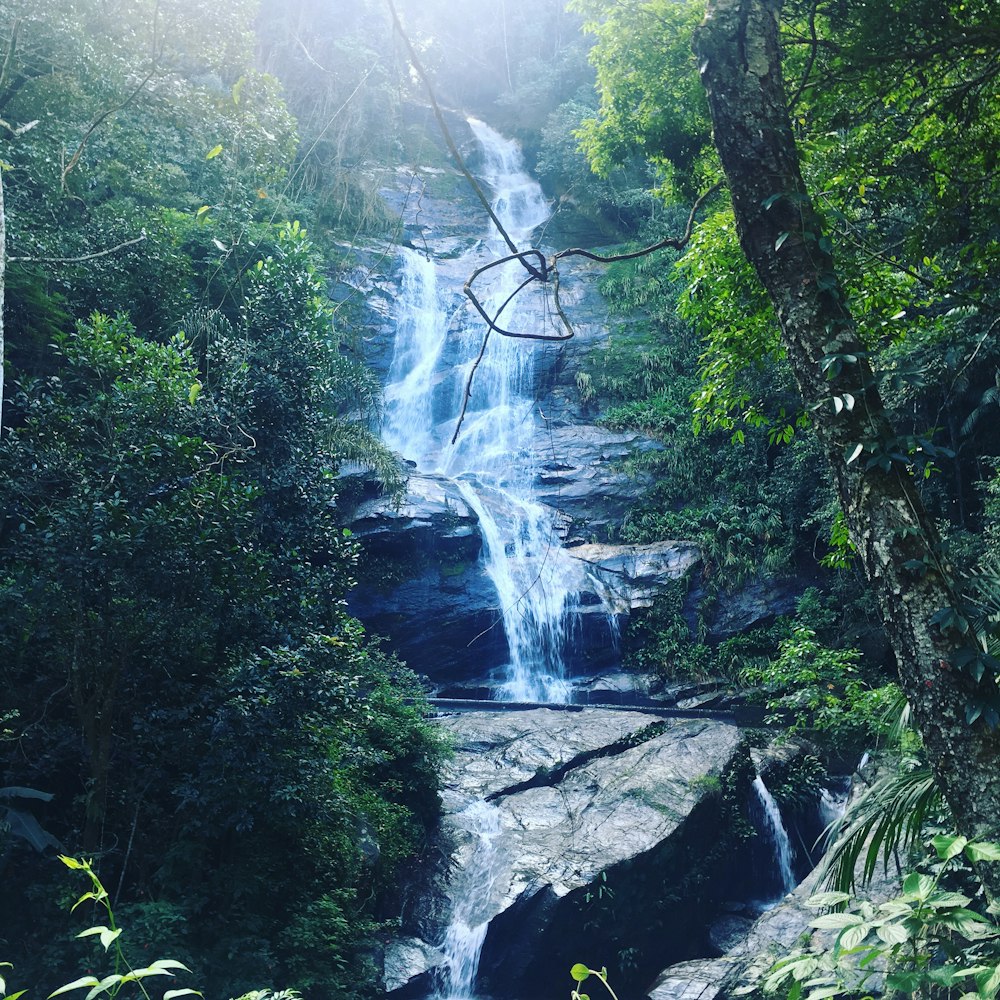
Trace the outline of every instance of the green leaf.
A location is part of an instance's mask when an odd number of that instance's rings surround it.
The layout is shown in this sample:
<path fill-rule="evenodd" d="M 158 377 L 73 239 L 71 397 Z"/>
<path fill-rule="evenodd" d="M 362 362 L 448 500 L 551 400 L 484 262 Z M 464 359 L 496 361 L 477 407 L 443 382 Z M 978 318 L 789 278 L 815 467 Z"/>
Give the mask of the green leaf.
<path fill-rule="evenodd" d="M 951 859 L 962 853 L 968 843 L 967 838 L 960 836 L 937 835 L 932 839 L 932 843 L 938 855 L 941 859 L 946 861 Z"/>
<path fill-rule="evenodd" d="M 852 463 L 860 456 L 864 449 L 863 443 L 858 443 L 852 447 L 853 446 L 848 445 L 844 452 L 845 456 L 846 464 L 850 465 Z"/>
<path fill-rule="evenodd" d="M 810 908 L 820 908 L 836 906 L 849 902 L 851 897 L 847 892 L 829 891 L 815 894 L 806 900 L 805 905 Z"/>
<path fill-rule="evenodd" d="M 122 928 L 119 928 L 114 930 L 106 929 L 100 933 L 100 940 L 106 952 L 112 943 L 119 937 L 122 932 Z"/>
<path fill-rule="evenodd" d="M 17 1000 L 25 994 L 28 990 L 21 990 L 11 994 L 4 996 L 4 1000 Z"/>
<path fill-rule="evenodd" d="M 818 929 L 840 929 L 857 925 L 863 922 L 863 918 L 857 914 L 847 913 L 832 913 L 822 915 L 810 921 L 809 926 Z"/>
<path fill-rule="evenodd" d="M 910 971 L 898 972 L 888 974 L 886 978 L 886 985 L 891 989 L 906 993 L 913 993 L 919 988 L 921 980 L 919 973 Z"/>
<path fill-rule="evenodd" d="M 167 959 L 161 959 L 153 962 L 148 968 L 155 970 L 179 969 L 188 972 L 192 971 L 187 966 L 177 960 Z"/>
<path fill-rule="evenodd" d="M 121 975 L 114 974 L 104 978 L 91 989 L 86 996 L 84 1000 L 93 1000 L 102 993 L 106 992 L 124 980 Z"/>
<path fill-rule="evenodd" d="M 203 387 L 201 381 L 195 381 L 191 386 L 188 394 L 189 404 L 193 406 L 201 393 Z"/>
<path fill-rule="evenodd" d="M 215 158 L 220 155 L 224 148 L 222 144 L 218 144 L 210 150 L 206 156 L 206 160 L 211 160 Z"/>
<path fill-rule="evenodd" d="M 862 923 L 855 926 L 850 927 L 844 930 L 840 936 L 838 943 L 842 950 L 849 951 L 861 944 L 867 936 L 870 926 L 866 923 Z"/>
<path fill-rule="evenodd" d="M 961 909 L 944 915 L 939 918 L 939 924 L 955 930 L 967 938 L 975 940 L 997 935 L 998 930 L 994 924 L 972 911 Z"/>
<path fill-rule="evenodd" d="M 782 246 L 789 236 L 791 234 L 787 231 L 780 233 L 776 241 L 774 248 L 776 252 L 779 251 Z"/>
<path fill-rule="evenodd" d="M 966 906 L 970 901 L 970 897 L 954 892 L 939 891 L 932 894 L 928 900 L 929 905 L 936 909 L 941 909 Z"/>
<path fill-rule="evenodd" d="M 812 991 L 807 995 L 806 1000 L 823 1000 L 841 994 L 843 991 L 841 987 L 835 985 L 833 986 L 828 986 Z"/>
<path fill-rule="evenodd" d="M 197 209 L 196 214 L 196 218 L 200 218 L 206 214 L 210 210 L 210 206 L 204 205 Z"/>
<path fill-rule="evenodd" d="M 80 870 L 85 867 L 84 863 L 74 858 L 66 856 L 60 855 L 59 858 L 68 868 L 75 870 Z"/>
<path fill-rule="evenodd" d="M 1000 861 L 1000 844 L 989 842 L 975 842 L 968 843 L 964 849 L 966 855 L 971 861 L 976 862 L 984 861 L 991 862 L 995 862 Z"/>
<path fill-rule="evenodd" d="M 49 995 L 48 1000 L 56 996 L 84 987 L 91 987 L 99 985 L 99 981 L 93 976 L 84 976 L 74 982 L 64 985 Z"/>
<path fill-rule="evenodd" d="M 1000 987 L 1000 965 L 997 965 L 988 975 L 984 974 L 976 977 L 976 979 L 980 994 L 987 997 L 993 996 Z"/>
<path fill-rule="evenodd" d="M 920 901 L 925 901 L 931 894 L 934 891 L 935 885 L 934 879 L 926 875 L 915 873 L 911 873 L 905 879 L 903 885 L 904 895 Z"/>
<path fill-rule="evenodd" d="M 102 935 L 110 930 L 110 929 L 105 926 L 102 925 L 98 926 L 93 926 L 86 929 L 75 936 L 78 938 L 83 938 L 93 936 Z"/>
<path fill-rule="evenodd" d="M 570 972 L 571 977 L 577 982 L 583 983 L 590 975 L 590 970 L 585 964 L 577 963 L 571 967 Z"/>
<path fill-rule="evenodd" d="M 876 928 L 876 933 L 880 940 L 887 944 L 892 945 L 905 944 L 909 939 L 909 934 L 905 927 L 898 923 L 886 923 Z"/>

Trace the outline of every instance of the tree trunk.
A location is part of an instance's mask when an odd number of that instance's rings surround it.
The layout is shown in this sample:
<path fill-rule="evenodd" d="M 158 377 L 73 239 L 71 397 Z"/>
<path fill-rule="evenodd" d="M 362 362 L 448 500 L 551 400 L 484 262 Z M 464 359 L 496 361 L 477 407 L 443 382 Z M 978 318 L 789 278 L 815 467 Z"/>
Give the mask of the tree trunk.
<path fill-rule="evenodd" d="M 715 141 L 730 188 L 740 242 L 776 308 L 786 354 L 834 476 L 838 496 L 867 578 L 875 592 L 898 663 L 900 679 L 939 783 L 962 833 L 978 840 L 995 837 L 1000 819 L 1000 734 L 981 721 L 966 724 L 966 706 L 996 696 L 996 685 L 989 673 L 980 684 L 948 662 L 963 640 L 955 631 L 944 634 L 930 621 L 938 610 L 956 605 L 949 568 L 943 565 L 936 529 L 926 513 L 905 463 L 895 459 L 887 471 L 874 462 L 875 456 L 893 451 L 894 433 L 887 419 L 819 218 L 804 186 L 787 106 L 781 70 L 778 19 L 782 0 L 710 0 L 705 20 L 696 33 L 694 45 L 713 120 Z M 1000 879 L 994 871 L 986 875 L 995 896 L 1000 888 Z"/>
<path fill-rule="evenodd" d="M 6 226 L 2 166 L 0 166 L 0 435 L 2 435 L 3 400 L 5 385 L 5 372 L 4 361 L 5 357 L 4 322 L 5 289 L 6 247 Z"/>

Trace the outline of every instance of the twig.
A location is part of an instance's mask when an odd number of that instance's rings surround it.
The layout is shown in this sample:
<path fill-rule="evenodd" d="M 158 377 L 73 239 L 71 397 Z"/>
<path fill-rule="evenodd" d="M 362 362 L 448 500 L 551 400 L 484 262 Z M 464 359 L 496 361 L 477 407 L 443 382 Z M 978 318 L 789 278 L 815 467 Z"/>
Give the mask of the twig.
<path fill-rule="evenodd" d="M 453 446 L 460 432 L 471 396 L 472 382 L 486 349 L 490 334 L 494 330 L 501 335 L 509 338 L 562 342 L 574 337 L 574 329 L 561 303 L 559 295 L 559 280 L 558 261 L 575 256 L 580 256 L 598 263 L 611 263 L 636 259 L 666 248 L 682 250 L 690 240 L 697 213 L 706 200 L 723 185 L 720 180 L 699 196 L 689 214 L 683 234 L 679 237 L 669 237 L 639 250 L 621 254 L 603 255 L 580 248 L 570 248 L 558 252 L 547 260 L 539 249 L 519 251 L 476 269 L 466 282 L 463 290 L 487 324 L 487 331 L 478 357 L 469 372 L 463 396 L 463 403 L 452 439 Z M 567 333 L 556 335 L 526 333 L 507 330 L 496 325 L 498 318 L 517 294 L 535 280 L 547 283 L 551 280 L 555 309 Z M 473 283 L 482 273 L 516 259 L 531 273 L 508 298 L 491 319 L 481 302 L 472 290 Z M 530 267 L 524 260 L 532 255 L 543 262 L 536 268 Z"/>
<path fill-rule="evenodd" d="M 147 240 L 147 233 L 143 230 L 139 236 L 109 248 L 85 255 L 74 257 L 45 257 L 13 256 L 7 257 L 7 262 L 58 264 L 65 264 L 80 263 L 107 256 Z"/>

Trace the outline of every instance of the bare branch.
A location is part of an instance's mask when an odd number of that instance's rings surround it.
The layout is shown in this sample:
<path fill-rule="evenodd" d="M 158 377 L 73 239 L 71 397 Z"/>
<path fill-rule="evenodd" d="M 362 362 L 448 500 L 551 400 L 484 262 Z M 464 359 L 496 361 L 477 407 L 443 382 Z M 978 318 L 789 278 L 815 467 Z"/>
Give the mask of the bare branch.
<path fill-rule="evenodd" d="M 134 90 L 119 104 L 108 109 L 96 117 L 85 132 L 77 148 L 70 159 L 63 167 L 60 181 L 62 189 L 66 191 L 66 178 L 78 163 L 90 138 L 100 125 L 110 117 L 128 106 L 145 87 L 157 72 L 159 55 L 158 48 L 159 1 L 153 11 L 151 51 L 151 57 L 152 65 L 150 71 Z"/>
<path fill-rule="evenodd" d="M 62 188 L 66 190 L 66 178 L 78 163 L 90 138 L 102 123 L 117 112 L 123 110 L 145 87 L 155 74 L 155 66 L 140 83 L 128 96 L 124 101 L 104 111 L 90 124 L 73 154 L 69 160 L 63 167 L 60 181 Z"/>
<path fill-rule="evenodd" d="M 110 255 L 128 247 L 143 242 L 148 238 L 144 230 L 139 236 L 109 248 L 89 254 L 73 257 L 45 257 L 13 256 L 7 257 L 7 262 L 59 264 L 68 264 L 85 262 Z"/>
<path fill-rule="evenodd" d="M 563 342 L 572 338 L 575 331 L 562 305 L 559 293 L 559 261 L 576 255 L 600 263 L 610 263 L 636 259 L 666 248 L 682 250 L 690 240 L 698 211 L 708 198 L 722 187 L 722 181 L 718 181 L 698 197 L 691 209 L 683 234 L 679 237 L 669 237 L 639 250 L 621 254 L 603 255 L 580 248 L 570 248 L 558 252 L 548 259 L 536 248 L 516 252 L 475 269 L 462 289 L 488 326 L 479 355 L 469 371 L 463 395 L 463 402 L 451 443 L 455 445 L 464 420 L 471 395 L 473 378 L 485 354 L 490 334 L 494 331 L 505 337 L 538 341 Z M 566 332 L 562 334 L 552 334 L 517 332 L 505 329 L 498 325 L 499 316 L 522 290 L 535 281 L 551 283 L 555 310 Z M 475 280 L 485 272 L 515 260 L 519 261 L 529 272 L 528 277 L 511 293 L 492 317 L 486 311 L 483 305 L 471 288 Z M 530 266 L 525 258 L 537 258 L 541 263 L 536 267 Z"/>
<path fill-rule="evenodd" d="M 403 28 L 392 0 L 387 0 L 395 28 L 404 42 L 412 65 L 424 84 L 427 91 L 432 108 L 449 150 L 456 163 L 482 204 L 513 255 L 518 255 L 520 251 L 504 228 L 479 184 L 469 170 L 449 130 L 428 78 L 409 38 Z M 533 274 L 532 268 L 522 259 L 522 264 Z M 541 274 L 536 274 L 537 279 L 544 280 Z"/>
<path fill-rule="evenodd" d="M 718 181 L 700 195 L 693 205 L 686 224 L 684 232 L 681 237 L 669 237 L 639 250 L 622 254 L 602 255 L 580 248 L 566 249 L 555 254 L 552 260 L 556 261 L 573 256 L 580 256 L 599 263 L 611 263 L 636 259 L 666 248 L 682 250 L 690 240 L 693 230 L 694 222 L 698 212 L 707 199 L 722 187 L 723 181 Z"/>

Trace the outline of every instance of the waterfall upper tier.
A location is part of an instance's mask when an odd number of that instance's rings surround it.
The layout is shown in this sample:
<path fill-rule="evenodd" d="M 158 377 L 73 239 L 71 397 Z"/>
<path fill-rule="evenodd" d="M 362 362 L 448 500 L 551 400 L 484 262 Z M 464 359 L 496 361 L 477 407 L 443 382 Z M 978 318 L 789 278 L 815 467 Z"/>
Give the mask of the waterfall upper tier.
<path fill-rule="evenodd" d="M 658 587 L 689 570 L 698 556 L 688 543 L 661 547 L 651 562 L 649 552 L 595 551 L 592 544 L 612 533 L 650 480 L 622 470 L 629 457 L 658 445 L 636 433 L 615 433 L 587 424 L 574 379 L 587 344 L 606 337 L 606 308 L 596 288 L 598 272 L 586 262 L 562 283 L 562 302 L 573 310 L 577 337 L 568 351 L 549 344 L 492 336 L 476 375 L 461 435 L 451 444 L 471 365 L 482 347 L 486 326 L 461 292 L 473 269 L 510 252 L 471 193 L 459 186 L 467 210 L 459 221 L 452 202 L 414 191 L 413 177 L 405 179 L 410 198 L 397 201 L 411 245 L 400 250 L 392 284 L 369 286 L 366 296 L 383 315 L 380 337 L 392 337 L 392 351 L 384 353 L 386 390 L 385 440 L 414 467 L 403 507 L 373 498 L 360 504 L 352 527 L 375 558 L 410 567 L 403 581 L 394 567 L 383 583 L 373 580 L 352 596 L 352 609 L 377 631 L 389 634 L 408 661 L 419 671 L 453 680 L 464 669 L 501 698 L 566 701 L 568 676 L 600 670 L 615 663 L 616 616 L 648 604 Z M 463 148 L 509 234 L 525 247 L 540 236 L 550 208 L 537 183 L 526 173 L 516 144 L 472 120 Z M 503 314 L 504 327 L 537 330 L 552 320 L 544 289 L 511 299 Z M 492 272 L 477 291 L 489 310 L 499 310 L 525 275 L 516 262 Z"/>

